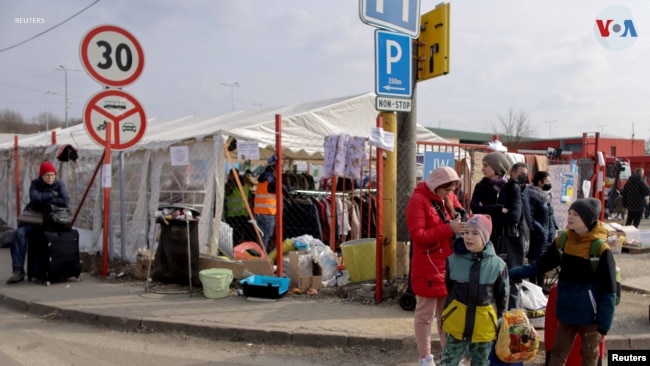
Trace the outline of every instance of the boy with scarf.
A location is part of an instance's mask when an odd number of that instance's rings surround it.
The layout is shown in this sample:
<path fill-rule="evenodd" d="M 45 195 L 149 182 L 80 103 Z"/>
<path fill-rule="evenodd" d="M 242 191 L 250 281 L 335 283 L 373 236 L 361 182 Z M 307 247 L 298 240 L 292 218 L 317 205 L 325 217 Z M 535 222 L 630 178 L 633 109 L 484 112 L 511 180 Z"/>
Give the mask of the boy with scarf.
<path fill-rule="evenodd" d="M 560 237 L 556 238 L 553 245 L 535 262 L 509 270 L 510 277 L 517 279 L 536 276 L 547 272 L 559 265 L 561 269 L 558 280 L 556 310 L 559 324 L 551 352 L 550 365 L 564 365 L 571 350 L 574 341 L 578 333 L 582 335 L 582 349 L 583 365 L 597 365 L 599 356 L 599 345 L 603 336 L 607 334 L 613 321 L 616 297 L 616 266 L 613 255 L 608 244 L 604 241 L 600 244 L 598 258 L 591 258 L 590 253 L 593 240 L 607 238 L 607 232 L 599 218 L 601 207 L 600 201 L 591 197 L 575 201 L 568 209 L 567 237 L 564 249 L 560 250 Z M 598 260 L 598 265 L 595 272 L 590 260 Z"/>

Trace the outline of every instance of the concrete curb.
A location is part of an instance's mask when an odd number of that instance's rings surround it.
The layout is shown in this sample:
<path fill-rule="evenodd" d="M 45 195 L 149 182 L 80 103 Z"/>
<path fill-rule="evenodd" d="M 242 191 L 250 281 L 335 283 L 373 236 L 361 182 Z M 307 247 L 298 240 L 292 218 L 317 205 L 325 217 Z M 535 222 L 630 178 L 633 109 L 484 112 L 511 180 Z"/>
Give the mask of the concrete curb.
<path fill-rule="evenodd" d="M 645 294 L 650 294 L 650 291 L 640 288 L 633 286 L 627 285 L 623 283 L 621 283 L 621 286 L 622 290 L 631 291 L 640 293 Z"/>
<path fill-rule="evenodd" d="M 246 326 L 230 327 L 232 326 L 206 325 L 177 322 L 151 318 L 135 318 L 104 315 L 86 311 L 62 308 L 13 298 L 5 295 L 2 299 L 2 305 L 15 310 L 28 313 L 43 318 L 59 319 L 77 323 L 130 331 L 171 333 L 180 332 L 198 336 L 206 336 L 212 339 L 231 341 L 251 341 L 268 344 L 288 344 L 311 346 L 336 346 L 340 347 L 353 346 L 366 346 L 371 345 L 382 348 L 397 349 L 415 345 L 414 339 L 410 339 L 383 337 L 367 337 L 328 332 L 269 330 Z"/>
<path fill-rule="evenodd" d="M 353 346 L 372 346 L 389 349 L 398 349 L 408 347 L 415 347 L 415 341 L 413 337 L 403 338 L 374 336 L 358 336 L 350 334 L 321 331 L 294 331 L 272 330 L 246 326 L 228 326 L 199 324 L 194 322 L 181 322 L 171 321 L 154 318 L 142 318 L 123 316 L 114 316 L 73 309 L 57 307 L 36 302 L 30 302 L 3 295 L 1 299 L 2 305 L 12 309 L 45 318 L 58 319 L 78 323 L 136 332 L 156 332 L 169 333 L 180 332 L 217 340 L 234 341 L 250 341 L 268 344 L 283 344 L 290 343 L 295 345 L 314 346 L 336 346 L 340 347 Z M 635 334 L 631 335 L 610 335 L 606 336 L 607 349 L 625 350 L 636 349 L 650 349 L 650 334 Z M 538 330 L 540 338 L 540 349 L 544 351 L 543 329 Z M 439 340 L 436 334 L 432 336 L 432 343 L 437 344 Z"/>

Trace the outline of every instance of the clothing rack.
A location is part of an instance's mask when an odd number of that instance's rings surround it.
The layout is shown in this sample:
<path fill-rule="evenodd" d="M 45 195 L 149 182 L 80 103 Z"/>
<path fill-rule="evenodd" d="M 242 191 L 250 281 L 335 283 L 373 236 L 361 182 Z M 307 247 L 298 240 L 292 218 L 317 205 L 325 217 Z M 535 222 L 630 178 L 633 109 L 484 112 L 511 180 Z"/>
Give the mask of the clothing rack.
<path fill-rule="evenodd" d="M 341 198 L 350 199 L 353 197 L 363 199 L 365 194 L 377 192 L 377 188 L 356 188 L 351 191 L 343 192 L 332 192 L 328 190 L 293 190 L 289 192 L 292 195 L 297 195 L 317 197 L 322 199 L 326 197 L 330 202 L 330 207 L 335 207 L 336 205 L 335 200 Z M 333 234 L 337 231 L 333 228 L 337 228 L 337 217 L 343 215 L 343 213 L 338 213 L 334 209 L 330 214 L 329 220 L 330 233 L 329 238 L 331 250 L 335 251 L 337 242 L 345 242 L 345 234 L 338 238 Z M 368 215 L 372 212 L 373 206 L 372 202 L 368 201 L 366 209 L 361 202 L 357 202 L 359 220 L 363 223 L 364 211 L 366 211 Z M 372 220 L 368 216 L 367 223 L 367 227 L 366 231 L 369 235 L 372 231 Z M 365 227 L 363 224 L 363 227 L 358 229 L 362 232 Z"/>
<path fill-rule="evenodd" d="M 314 195 L 319 196 L 330 195 L 333 193 L 330 191 L 322 191 L 302 190 L 293 190 L 289 193 L 294 194 Z M 336 197 L 337 196 L 345 196 L 350 194 L 346 192 L 335 192 Z"/>
<path fill-rule="evenodd" d="M 353 192 L 335 192 L 335 195 L 340 196 L 344 196 L 352 194 L 352 193 L 357 194 L 372 192 L 376 192 L 376 188 L 355 188 Z M 330 191 L 322 191 L 302 190 L 293 190 L 289 193 L 295 194 L 316 195 L 330 195 L 333 193 Z"/>

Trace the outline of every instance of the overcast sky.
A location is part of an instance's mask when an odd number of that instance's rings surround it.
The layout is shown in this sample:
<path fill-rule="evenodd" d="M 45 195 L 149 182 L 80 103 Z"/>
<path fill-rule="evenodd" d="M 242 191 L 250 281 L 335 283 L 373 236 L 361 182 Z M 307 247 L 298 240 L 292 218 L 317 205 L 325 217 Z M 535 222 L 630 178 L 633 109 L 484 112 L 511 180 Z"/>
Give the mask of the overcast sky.
<path fill-rule="evenodd" d="M 231 111 L 231 96 L 236 110 L 286 105 L 374 91 L 374 28 L 360 21 L 358 0 L 101 0 L 66 23 L 58 25 L 96 0 L 0 0 L 0 49 L 8 48 L 51 28 L 48 32 L 17 47 L 0 52 L 0 109 L 10 108 L 30 118 L 46 110 L 64 118 L 64 72 L 55 70 L 60 64 L 68 68 L 69 117 L 80 118 L 86 100 L 103 88 L 84 71 L 78 54 L 82 36 L 95 25 L 110 24 L 125 28 L 137 38 L 144 50 L 146 60 L 142 77 L 124 89 L 142 103 L 148 117 L 166 120 L 191 114 L 216 115 Z M 598 131 L 611 136 L 647 138 L 650 132 L 650 0 L 526 0 L 451 0 L 451 51 L 449 75 L 417 83 L 417 120 L 421 125 L 490 133 L 490 124 L 512 109 L 528 112 L 539 137 L 563 137 Z M 601 46 L 595 34 L 595 19 L 613 4 L 629 8 L 638 37 L 628 49 L 613 51 Z M 425 14 L 441 1 L 422 0 L 420 12 Z M 15 18 L 38 18 L 37 23 L 19 23 Z M 239 87 L 223 86 L 237 82 Z"/>

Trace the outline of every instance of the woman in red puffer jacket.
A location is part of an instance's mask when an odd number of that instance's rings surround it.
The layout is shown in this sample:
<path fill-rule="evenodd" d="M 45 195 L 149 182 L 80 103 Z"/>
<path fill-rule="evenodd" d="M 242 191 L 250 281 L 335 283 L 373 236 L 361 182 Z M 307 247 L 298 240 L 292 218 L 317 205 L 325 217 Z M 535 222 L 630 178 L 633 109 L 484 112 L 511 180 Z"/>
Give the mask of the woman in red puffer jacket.
<path fill-rule="evenodd" d="M 445 282 L 446 260 L 453 252 L 452 246 L 455 235 L 463 232 L 465 223 L 461 219 L 465 213 L 457 197 L 453 192 L 458 186 L 460 179 L 454 169 L 447 167 L 441 167 L 433 171 L 426 181 L 417 185 L 408 203 L 406 210 L 406 222 L 410 235 L 412 248 L 411 269 L 410 278 L 412 289 L 416 296 L 416 306 L 414 320 L 414 330 L 420 358 L 425 364 L 434 365 L 431 353 L 431 324 L 435 313 L 442 349 L 445 344 L 445 336 L 441 328 L 441 315 L 447 295 Z"/>

